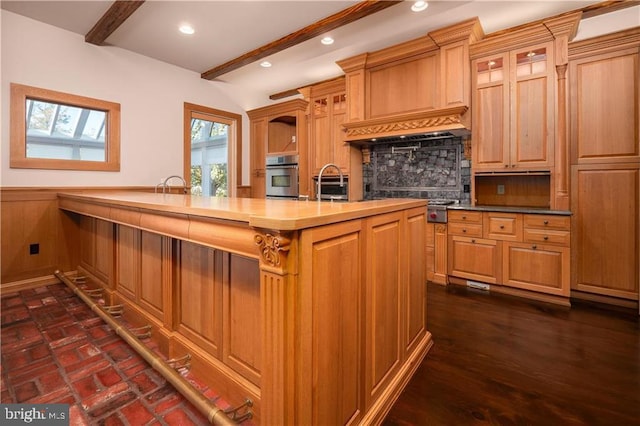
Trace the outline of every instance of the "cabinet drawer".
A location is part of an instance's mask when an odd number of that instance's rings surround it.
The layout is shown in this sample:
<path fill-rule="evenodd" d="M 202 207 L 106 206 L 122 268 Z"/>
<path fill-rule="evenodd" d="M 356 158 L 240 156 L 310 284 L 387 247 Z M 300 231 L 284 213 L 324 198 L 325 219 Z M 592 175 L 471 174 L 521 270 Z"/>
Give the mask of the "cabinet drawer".
<path fill-rule="evenodd" d="M 484 222 L 484 238 L 496 239 L 514 241 L 522 241 L 522 218 L 520 214 L 498 213 L 485 213 Z"/>
<path fill-rule="evenodd" d="M 524 242 L 531 243 L 556 244 L 569 247 L 570 243 L 570 231 L 561 231 L 549 229 L 550 230 L 538 229 L 530 229 L 524 228 Z"/>
<path fill-rule="evenodd" d="M 528 214 L 524 216 L 524 228 L 540 228 L 549 229 L 566 230 L 570 230 L 570 217 L 568 216 L 546 215 Z"/>
<path fill-rule="evenodd" d="M 448 222 L 458 222 L 473 223 L 482 224 L 482 212 L 477 211 L 453 210 L 448 210 Z"/>
<path fill-rule="evenodd" d="M 448 225 L 448 234 L 453 235 L 473 237 L 482 237 L 482 224 L 467 223 L 449 222 Z"/>

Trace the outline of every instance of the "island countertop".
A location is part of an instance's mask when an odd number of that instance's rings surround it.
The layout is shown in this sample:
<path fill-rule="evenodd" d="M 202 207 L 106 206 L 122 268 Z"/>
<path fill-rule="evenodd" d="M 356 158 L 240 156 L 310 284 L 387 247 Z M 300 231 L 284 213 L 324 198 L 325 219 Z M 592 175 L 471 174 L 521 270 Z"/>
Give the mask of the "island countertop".
<path fill-rule="evenodd" d="M 161 214 L 187 215 L 213 219 L 229 220 L 247 223 L 251 227 L 283 230 L 286 231 L 297 230 L 398 211 L 416 207 L 426 207 L 426 200 L 416 199 L 389 199 L 353 202 L 329 202 L 213 197 L 172 194 L 149 193 L 129 191 L 80 191 L 76 192 L 61 192 L 57 195 L 61 201 L 89 203 L 98 206 L 145 210 Z"/>

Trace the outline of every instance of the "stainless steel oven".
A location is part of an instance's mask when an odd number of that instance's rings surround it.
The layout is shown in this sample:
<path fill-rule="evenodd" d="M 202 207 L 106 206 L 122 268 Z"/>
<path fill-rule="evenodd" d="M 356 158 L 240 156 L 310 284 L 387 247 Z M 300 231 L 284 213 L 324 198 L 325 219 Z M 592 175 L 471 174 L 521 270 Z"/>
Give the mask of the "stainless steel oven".
<path fill-rule="evenodd" d="M 299 194 L 299 180 L 298 155 L 269 155 L 266 159 L 266 197 L 273 199 L 297 199 Z"/>

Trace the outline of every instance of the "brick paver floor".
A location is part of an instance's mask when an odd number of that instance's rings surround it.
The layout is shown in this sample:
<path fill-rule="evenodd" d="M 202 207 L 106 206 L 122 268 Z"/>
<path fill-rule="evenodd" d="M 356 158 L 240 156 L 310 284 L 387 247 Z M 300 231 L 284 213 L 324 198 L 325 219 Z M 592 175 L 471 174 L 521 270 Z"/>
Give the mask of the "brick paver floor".
<path fill-rule="evenodd" d="M 208 421 L 157 372 L 69 289 L 63 283 L 1 295 L 1 403 L 62 403 L 70 405 L 70 425 L 206 425 Z M 226 408 L 224 401 L 216 400 L 215 393 L 196 379 L 187 375 L 192 384 L 222 408 Z"/>

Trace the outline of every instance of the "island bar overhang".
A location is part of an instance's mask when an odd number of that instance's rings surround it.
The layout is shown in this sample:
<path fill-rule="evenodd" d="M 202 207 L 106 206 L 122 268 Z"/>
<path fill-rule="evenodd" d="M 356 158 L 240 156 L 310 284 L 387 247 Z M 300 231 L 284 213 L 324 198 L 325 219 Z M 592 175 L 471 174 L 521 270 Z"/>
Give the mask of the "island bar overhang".
<path fill-rule="evenodd" d="M 192 354 L 193 371 L 233 405 L 241 405 L 245 398 L 254 400 L 255 421 L 260 424 L 380 424 L 432 345 L 433 339 L 426 326 L 426 200 L 392 199 L 352 203 L 326 203 L 248 199 L 221 199 L 167 194 L 97 191 L 59 193 L 59 206 L 68 216 L 96 260 L 100 256 L 111 256 L 107 274 L 96 273 L 89 261 L 80 262 L 79 269 L 93 278 L 113 302 L 124 304 L 133 321 L 150 323 L 159 346 L 171 357 Z"/>

